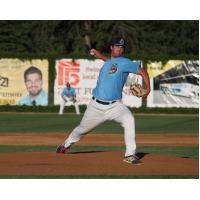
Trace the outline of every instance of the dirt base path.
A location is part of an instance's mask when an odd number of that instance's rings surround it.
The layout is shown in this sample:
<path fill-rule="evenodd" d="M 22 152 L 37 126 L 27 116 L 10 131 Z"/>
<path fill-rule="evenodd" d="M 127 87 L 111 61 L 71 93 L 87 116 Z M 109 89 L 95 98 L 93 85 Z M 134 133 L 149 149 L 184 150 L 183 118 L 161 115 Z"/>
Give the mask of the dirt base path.
<path fill-rule="evenodd" d="M 198 134 L 183 135 L 171 134 L 137 134 L 137 144 L 141 145 L 152 146 L 198 146 L 199 141 L 199 137 Z M 67 136 L 66 134 L 27 134 L 29 135 L 21 134 L 14 134 L 16 135 L 10 134 L 4 134 L 0 135 L 0 145 L 57 145 L 64 142 L 64 141 Z M 78 141 L 78 145 L 97 146 L 119 146 L 124 145 L 124 139 L 122 134 L 89 134 L 79 142 Z"/>

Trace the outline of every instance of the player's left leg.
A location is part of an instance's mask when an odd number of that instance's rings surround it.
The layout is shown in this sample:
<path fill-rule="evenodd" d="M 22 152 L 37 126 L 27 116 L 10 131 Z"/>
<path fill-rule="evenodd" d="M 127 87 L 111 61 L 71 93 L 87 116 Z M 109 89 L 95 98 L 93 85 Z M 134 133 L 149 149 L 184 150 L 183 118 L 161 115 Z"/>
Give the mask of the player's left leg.
<path fill-rule="evenodd" d="M 78 115 L 80 115 L 80 113 L 79 106 L 77 102 L 74 103 L 74 104 L 77 116 Z"/>
<path fill-rule="evenodd" d="M 134 117 L 130 111 L 125 105 L 118 101 L 109 114 L 111 116 L 108 116 L 110 120 L 113 120 L 121 124 L 121 125 L 124 129 L 124 138 L 126 149 L 125 153 L 125 157 L 132 155 L 135 155 L 136 151 L 135 131 L 135 121 Z"/>

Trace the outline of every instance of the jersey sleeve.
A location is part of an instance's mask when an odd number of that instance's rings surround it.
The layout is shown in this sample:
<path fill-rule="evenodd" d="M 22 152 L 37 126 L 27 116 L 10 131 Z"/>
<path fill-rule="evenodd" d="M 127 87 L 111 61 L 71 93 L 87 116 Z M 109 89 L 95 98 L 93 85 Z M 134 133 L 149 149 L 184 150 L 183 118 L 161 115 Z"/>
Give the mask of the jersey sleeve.
<path fill-rule="evenodd" d="M 76 96 L 76 93 L 74 88 L 71 88 L 71 90 L 72 96 Z"/>
<path fill-rule="evenodd" d="M 123 71 L 125 72 L 138 74 L 137 73 L 141 65 L 141 62 L 140 61 L 136 61 L 134 62 L 128 59 L 127 59 L 123 67 Z"/>
<path fill-rule="evenodd" d="M 61 95 L 62 97 L 66 95 L 65 89 L 63 89 Z"/>

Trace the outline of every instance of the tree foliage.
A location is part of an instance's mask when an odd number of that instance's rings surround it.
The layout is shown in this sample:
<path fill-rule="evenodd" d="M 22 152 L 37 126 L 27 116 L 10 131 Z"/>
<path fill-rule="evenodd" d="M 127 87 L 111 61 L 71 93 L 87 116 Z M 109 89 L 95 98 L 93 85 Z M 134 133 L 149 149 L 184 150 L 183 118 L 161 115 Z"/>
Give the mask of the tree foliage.
<path fill-rule="evenodd" d="M 161 20 L 153 21 L 111 20 L 100 20 L 96 21 L 92 20 L 87 21 L 83 20 L 48 21 L 32 21 L 0 21 L 0 52 L 6 53 L 8 52 L 13 53 L 45 54 L 52 54 L 61 55 L 74 54 L 85 55 L 87 52 L 87 46 L 88 44 L 97 49 L 106 53 L 109 53 L 109 42 L 114 37 L 123 36 L 127 41 L 128 45 L 126 49 L 126 53 L 139 57 L 154 57 L 152 56 L 161 57 L 171 57 L 178 58 L 183 55 L 195 56 L 198 57 L 199 53 L 199 21 L 159 21 Z"/>

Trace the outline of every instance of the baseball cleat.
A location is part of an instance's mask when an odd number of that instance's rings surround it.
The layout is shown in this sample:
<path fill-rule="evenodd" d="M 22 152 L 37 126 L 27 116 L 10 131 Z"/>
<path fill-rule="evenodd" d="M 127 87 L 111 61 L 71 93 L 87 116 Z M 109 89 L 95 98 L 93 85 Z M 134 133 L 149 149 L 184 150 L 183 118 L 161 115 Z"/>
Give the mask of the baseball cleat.
<path fill-rule="evenodd" d="M 65 153 L 66 149 L 64 145 L 62 144 L 58 146 L 56 150 L 56 153 Z"/>
<path fill-rule="evenodd" d="M 131 164 L 137 165 L 141 165 L 142 163 L 138 156 L 134 155 L 132 155 L 130 156 L 124 157 L 123 161 Z"/>

